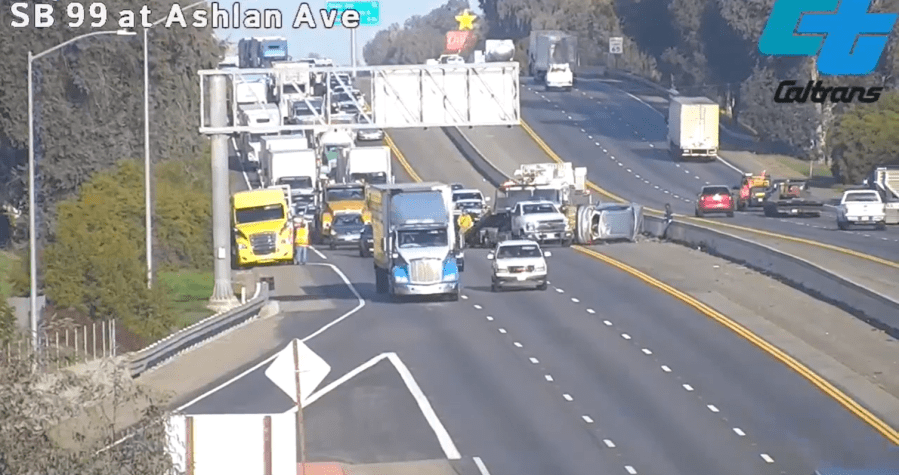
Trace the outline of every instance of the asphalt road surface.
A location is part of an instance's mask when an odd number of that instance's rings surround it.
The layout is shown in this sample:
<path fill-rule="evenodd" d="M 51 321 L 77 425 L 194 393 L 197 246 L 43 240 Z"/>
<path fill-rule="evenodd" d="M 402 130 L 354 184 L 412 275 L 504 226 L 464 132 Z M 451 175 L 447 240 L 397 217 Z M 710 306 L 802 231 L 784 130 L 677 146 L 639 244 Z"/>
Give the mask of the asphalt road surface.
<path fill-rule="evenodd" d="M 676 163 L 668 156 L 667 129 L 662 113 L 637 99 L 603 81 L 585 80 L 572 92 L 546 92 L 523 79 L 521 91 L 522 116 L 540 137 L 565 160 L 588 167 L 588 179 L 611 192 L 659 210 L 668 202 L 676 213 L 692 215 L 695 205 L 695 197 L 702 185 L 708 184 L 733 186 L 739 183 L 740 173 L 721 162 L 703 163 Z M 833 208 L 826 207 L 821 218 L 766 218 L 758 211 L 740 212 L 733 218 L 714 218 L 730 223 L 771 231 L 844 247 L 891 260 L 899 260 L 899 228 L 892 227 L 885 231 L 841 231 L 837 229 Z M 721 133 L 722 141 L 727 142 L 727 134 Z"/>
<path fill-rule="evenodd" d="M 786 241 L 781 238 L 762 236 L 749 232 L 726 228 L 722 231 L 764 244 L 815 263 L 828 270 L 895 299 L 899 299 L 899 293 L 894 283 L 899 277 L 899 270 L 882 264 L 807 244 Z M 521 127 L 478 127 L 460 129 L 462 133 L 478 150 L 485 157 L 505 174 L 510 175 L 520 164 L 546 162 L 550 160 Z M 627 185 L 637 178 L 628 179 L 620 173 L 627 174 L 635 170 L 619 161 L 603 160 L 583 153 L 576 155 L 571 152 L 579 137 L 575 135 L 566 141 L 557 140 L 562 148 L 555 149 L 562 159 L 571 161 L 577 166 L 587 166 L 589 179 L 612 192 L 642 204 L 659 208 L 664 206 L 652 201 L 654 187 L 647 186 Z M 898 247 L 889 251 L 887 245 L 881 257 L 899 254 Z M 562 125 L 552 126 L 566 132 L 576 130 Z M 798 228 L 789 220 L 782 220 L 789 229 Z M 770 218 L 754 218 L 761 222 L 780 221 Z M 540 133 L 545 142 L 553 142 L 547 134 Z M 734 218 L 719 218 L 724 222 L 736 222 Z M 453 169 L 445 168 L 442 172 L 451 173 Z M 632 189 L 634 193 L 628 194 L 627 189 Z M 640 173 L 635 173 L 642 178 L 647 178 Z M 603 166 L 607 163 L 614 163 L 608 167 Z M 673 164 L 676 171 L 679 164 Z M 565 155 L 566 149 L 571 154 Z M 603 154 L 600 148 L 597 153 Z M 859 239 L 867 239 L 860 235 Z"/>
<path fill-rule="evenodd" d="M 439 412 L 448 410 L 447 425 L 464 454 L 468 441 L 477 441 L 482 455 L 496 473 L 521 473 L 520 457 L 540 456 L 528 470 L 573 473 L 621 470 L 626 464 L 640 473 L 774 473 L 805 474 L 824 464 L 860 465 L 890 457 L 886 441 L 854 415 L 760 350 L 682 303 L 571 249 L 553 249 L 549 291 L 489 292 L 490 265 L 481 251 L 467 250 L 464 278 L 467 298 L 455 304 L 376 304 L 370 311 L 384 307 L 385 320 L 392 311 L 417 332 L 391 336 L 414 372 L 419 367 L 421 383 Z M 460 182 L 472 187 L 483 186 L 481 178 L 449 156 L 432 156 L 441 131 L 392 132 L 391 136 L 422 179 Z M 522 425 L 549 414 L 555 421 L 535 430 Z M 600 459 L 563 456 L 573 448 Z M 368 267 L 351 279 L 372 279 Z M 464 369 L 465 385 L 452 376 Z M 449 307 L 451 316 L 438 318 Z M 475 417 L 475 410 L 492 416 Z M 420 335 L 422 325 L 429 336 Z"/>

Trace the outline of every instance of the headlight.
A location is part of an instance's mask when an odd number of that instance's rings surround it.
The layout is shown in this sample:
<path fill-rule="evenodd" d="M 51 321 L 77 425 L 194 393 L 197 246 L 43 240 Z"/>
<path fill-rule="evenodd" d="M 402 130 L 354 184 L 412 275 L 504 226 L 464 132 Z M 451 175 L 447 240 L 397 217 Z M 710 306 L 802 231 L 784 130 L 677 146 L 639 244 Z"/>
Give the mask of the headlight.
<path fill-rule="evenodd" d="M 336 230 L 332 228 L 330 231 L 330 233 L 332 236 L 337 235 L 337 234 Z"/>
<path fill-rule="evenodd" d="M 248 249 L 247 245 L 240 243 L 242 244 L 238 244 L 238 249 L 241 250 L 246 250 Z"/>
<path fill-rule="evenodd" d="M 535 268 L 535 272 L 546 272 L 546 267 L 544 266 L 536 266 Z"/>
<path fill-rule="evenodd" d="M 508 267 L 496 266 L 494 270 L 498 273 L 503 273 L 508 272 Z"/>

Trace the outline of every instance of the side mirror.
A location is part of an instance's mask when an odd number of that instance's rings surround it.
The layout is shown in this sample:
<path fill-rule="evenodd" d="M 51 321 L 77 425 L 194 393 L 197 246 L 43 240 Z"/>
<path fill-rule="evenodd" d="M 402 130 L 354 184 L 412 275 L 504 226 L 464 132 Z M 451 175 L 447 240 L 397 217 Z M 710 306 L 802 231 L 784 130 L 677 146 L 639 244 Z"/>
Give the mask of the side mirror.
<path fill-rule="evenodd" d="M 485 197 L 485 202 L 490 202 L 491 200 L 491 198 L 489 197 Z"/>
<path fill-rule="evenodd" d="M 553 254 L 549 251 L 544 251 L 543 253 L 544 257 L 551 257 L 552 255 Z"/>
<path fill-rule="evenodd" d="M 490 260 L 494 260 L 495 258 L 495 254 L 491 252 L 487 254 L 487 259 Z"/>
<path fill-rule="evenodd" d="M 388 248 L 388 242 L 387 238 L 381 238 L 381 248 L 386 251 Z"/>

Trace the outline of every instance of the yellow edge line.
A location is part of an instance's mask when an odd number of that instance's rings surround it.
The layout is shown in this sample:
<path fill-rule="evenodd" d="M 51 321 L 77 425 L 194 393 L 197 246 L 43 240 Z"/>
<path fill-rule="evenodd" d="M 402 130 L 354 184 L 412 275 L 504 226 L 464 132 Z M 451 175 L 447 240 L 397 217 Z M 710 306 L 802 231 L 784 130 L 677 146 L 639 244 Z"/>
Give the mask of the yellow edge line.
<path fill-rule="evenodd" d="M 894 268 L 899 269 L 899 263 L 838 246 L 786 235 L 710 220 L 685 217 L 687 221 L 701 223 L 712 226 L 718 226 L 784 240 L 799 243 L 833 251 L 873 262 Z M 550 159 L 558 163 L 564 162 L 536 133 L 525 121 L 521 119 L 521 127 Z M 624 199 L 603 189 L 592 182 L 587 182 L 588 187 L 600 194 L 618 202 L 627 202 Z M 647 207 L 647 211 L 658 214 L 663 212 Z"/>
<path fill-rule="evenodd" d="M 852 413 L 868 424 L 895 445 L 899 445 L 899 433 L 893 428 L 825 379 L 786 353 L 713 308 L 703 303 L 691 296 L 653 277 L 624 263 L 585 247 L 572 245 L 573 249 L 601 261 L 626 273 L 657 289 L 674 297 L 731 330 L 803 377 L 820 390 L 835 400 Z M 414 180 L 420 183 L 421 179 L 392 140 L 385 133 L 385 142 L 395 155 L 399 163 Z M 522 120 L 522 126 L 544 151 L 558 162 L 562 162 L 531 129 Z M 609 198 L 621 200 L 611 193 L 605 193 Z"/>
<path fill-rule="evenodd" d="M 852 413 L 867 423 L 887 439 L 894 444 L 899 445 L 899 433 L 849 396 L 797 360 L 728 317 L 691 296 L 635 268 L 588 248 L 580 246 L 571 246 L 577 251 L 592 257 L 620 270 L 674 297 L 731 330 L 802 376 L 824 393 L 831 397 Z"/>
<path fill-rule="evenodd" d="M 411 166 L 403 154 L 398 148 L 389 135 L 385 132 L 384 142 L 390 149 L 393 153 L 396 159 L 402 167 L 412 179 L 414 182 L 422 182 L 421 178 Z"/>

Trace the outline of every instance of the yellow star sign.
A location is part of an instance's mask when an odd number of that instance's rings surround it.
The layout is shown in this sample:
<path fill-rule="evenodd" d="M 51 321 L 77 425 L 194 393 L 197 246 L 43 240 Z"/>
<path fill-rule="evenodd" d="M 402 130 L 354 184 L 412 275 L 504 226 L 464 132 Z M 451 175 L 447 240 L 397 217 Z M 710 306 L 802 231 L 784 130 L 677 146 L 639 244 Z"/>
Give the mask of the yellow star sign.
<path fill-rule="evenodd" d="M 462 14 L 455 17 L 455 20 L 459 22 L 459 31 L 472 30 L 474 21 L 477 17 L 470 12 L 467 8 Z"/>

